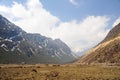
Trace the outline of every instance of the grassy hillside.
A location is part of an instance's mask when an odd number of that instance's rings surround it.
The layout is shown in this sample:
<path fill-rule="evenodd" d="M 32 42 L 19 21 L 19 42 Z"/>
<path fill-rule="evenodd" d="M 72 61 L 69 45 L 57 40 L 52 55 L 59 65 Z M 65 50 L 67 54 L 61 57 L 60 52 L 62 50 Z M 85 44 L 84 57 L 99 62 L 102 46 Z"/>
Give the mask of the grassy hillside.
<path fill-rule="evenodd" d="M 104 40 L 95 47 L 87 52 L 86 54 L 79 59 L 76 63 L 89 63 L 87 64 L 94 63 L 107 63 L 105 64 L 109 63 L 120 64 L 120 24 L 119 24 L 113 28 L 108 34 Z"/>
<path fill-rule="evenodd" d="M 119 45 L 120 41 L 120 37 L 117 37 L 109 41 L 103 43 L 89 51 L 89 52 L 78 61 L 81 63 L 120 63 L 120 43 Z"/>

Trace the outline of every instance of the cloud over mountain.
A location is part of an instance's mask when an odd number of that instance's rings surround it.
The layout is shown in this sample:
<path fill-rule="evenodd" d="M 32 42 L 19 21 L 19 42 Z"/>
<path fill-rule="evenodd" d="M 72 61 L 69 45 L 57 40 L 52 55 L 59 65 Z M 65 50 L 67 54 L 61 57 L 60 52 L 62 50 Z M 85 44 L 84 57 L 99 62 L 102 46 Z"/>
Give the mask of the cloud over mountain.
<path fill-rule="evenodd" d="M 112 26 L 114 27 L 115 26 L 120 23 L 120 17 L 118 18 L 117 18 L 115 22 L 114 22 Z"/>
<path fill-rule="evenodd" d="M 61 21 L 57 16 L 52 15 L 49 11 L 45 9 L 43 4 L 38 0 L 27 0 L 25 4 L 24 5 L 17 2 L 12 2 L 15 3 L 11 6 L 0 5 L 0 14 L 1 14 L 6 17 L 13 22 L 18 25 L 21 26 L 22 29 L 28 32 L 35 33 L 40 33 L 40 34 L 54 38 L 59 38 L 65 42 L 71 47 L 73 51 L 82 51 L 88 48 L 90 48 L 97 44 L 100 41 L 105 37 L 109 30 L 108 28 L 107 30 L 107 26 L 109 19 L 109 17 L 103 16 L 89 16 L 84 19 L 81 21 L 76 20 L 72 20 L 65 22 Z M 75 4 L 77 3 L 73 0 L 70 1 Z"/>

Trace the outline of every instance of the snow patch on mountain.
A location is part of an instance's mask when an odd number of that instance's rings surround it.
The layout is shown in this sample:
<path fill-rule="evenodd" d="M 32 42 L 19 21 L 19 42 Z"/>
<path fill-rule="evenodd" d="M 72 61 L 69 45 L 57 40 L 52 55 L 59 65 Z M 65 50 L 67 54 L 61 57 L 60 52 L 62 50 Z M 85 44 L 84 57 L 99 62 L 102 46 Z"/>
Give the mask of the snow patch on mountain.
<path fill-rule="evenodd" d="M 32 53 L 35 53 L 31 47 L 30 50 Z"/>
<path fill-rule="evenodd" d="M 63 51 L 60 47 L 60 51 L 64 54 L 67 54 Z"/>
<path fill-rule="evenodd" d="M 15 50 L 15 47 L 14 47 L 10 50 L 13 51 Z"/>
<path fill-rule="evenodd" d="M 4 44 L 1 45 L 1 47 L 6 51 L 10 51 L 6 48 L 8 47 Z"/>
<path fill-rule="evenodd" d="M 16 49 L 21 53 L 22 53 L 22 50 L 19 48 Z"/>
<path fill-rule="evenodd" d="M 42 48 L 41 44 L 40 46 L 39 44 L 39 48 Z"/>
<path fill-rule="evenodd" d="M 5 39 L 5 41 L 14 42 L 10 39 Z"/>
<path fill-rule="evenodd" d="M 4 44 L 2 44 L 1 47 L 8 47 Z"/>

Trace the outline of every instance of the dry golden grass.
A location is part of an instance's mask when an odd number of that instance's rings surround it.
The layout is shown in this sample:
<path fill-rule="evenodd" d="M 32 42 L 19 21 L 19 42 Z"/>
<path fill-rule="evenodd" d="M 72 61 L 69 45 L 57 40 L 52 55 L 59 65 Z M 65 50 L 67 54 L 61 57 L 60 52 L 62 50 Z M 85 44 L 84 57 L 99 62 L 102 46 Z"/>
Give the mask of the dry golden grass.
<path fill-rule="evenodd" d="M 49 64 L 43 65 L 45 64 L 28 65 L 14 65 L 16 64 L 2 65 L 1 63 L 0 68 L 0 80 L 120 80 L 120 67 L 118 66 L 98 66 L 82 65 L 77 65 L 75 64 L 71 65 L 49 65 L 51 64 L 47 65 Z"/>

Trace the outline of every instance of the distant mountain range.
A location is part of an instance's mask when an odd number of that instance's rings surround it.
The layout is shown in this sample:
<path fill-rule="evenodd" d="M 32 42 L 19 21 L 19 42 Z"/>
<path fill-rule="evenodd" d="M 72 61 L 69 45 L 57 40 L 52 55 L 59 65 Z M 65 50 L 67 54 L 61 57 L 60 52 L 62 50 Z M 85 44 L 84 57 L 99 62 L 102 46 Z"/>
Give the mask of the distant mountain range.
<path fill-rule="evenodd" d="M 4 17 L 1 14 L 0 17 L 0 63 L 32 63 L 55 63 L 59 64 L 71 62 L 75 60 L 76 60 L 76 58 L 73 54 L 73 53 L 69 47 L 63 42 L 59 39 L 52 40 L 51 38 L 46 37 L 39 34 L 34 34 L 28 33 L 24 31 L 19 27 L 12 23 Z"/>
<path fill-rule="evenodd" d="M 93 48 L 80 58 L 76 63 L 119 63 L 120 65 L 120 23 L 114 27 L 108 34 L 104 40 L 95 47 Z"/>

